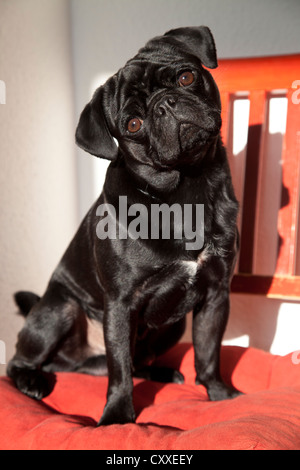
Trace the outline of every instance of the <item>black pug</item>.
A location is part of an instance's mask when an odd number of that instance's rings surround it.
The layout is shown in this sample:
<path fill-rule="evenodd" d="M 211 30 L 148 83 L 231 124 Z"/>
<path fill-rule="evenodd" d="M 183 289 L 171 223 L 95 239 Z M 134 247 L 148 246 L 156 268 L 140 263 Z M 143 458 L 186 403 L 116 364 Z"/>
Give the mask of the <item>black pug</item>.
<path fill-rule="evenodd" d="M 229 314 L 229 290 L 238 247 L 238 235 L 236 225 L 238 206 L 234 193 L 226 153 L 220 138 L 221 107 L 218 89 L 208 69 L 217 67 L 215 44 L 210 29 L 202 26 L 175 29 L 151 40 L 96 92 L 81 114 L 76 134 L 77 144 L 92 155 L 111 160 L 102 194 L 88 213 L 51 278 L 45 293 L 41 298 L 29 292 L 20 292 L 14 297 L 27 320 L 19 335 L 15 355 L 8 365 L 8 374 L 22 392 L 40 400 L 54 389 L 53 371 L 74 371 L 109 376 L 107 402 L 99 425 L 134 422 L 135 415 L 132 397 L 133 375 L 161 381 L 183 381 L 182 375 L 168 368 L 158 369 L 152 365 L 153 359 L 178 342 L 184 330 L 186 313 L 193 310 L 193 341 L 195 356 L 196 382 L 204 385 L 211 400 L 220 400 L 234 397 L 240 393 L 224 384 L 220 376 L 219 365 L 220 345 Z M 192 207 L 192 232 L 197 240 L 196 208 L 204 204 L 204 242 L 195 244 L 188 249 L 183 223 L 171 216 L 169 237 L 162 237 L 162 225 L 159 221 L 159 237 L 127 236 L 129 223 L 133 221 L 130 207 L 137 203 L 148 211 L 148 215 L 138 221 L 151 223 L 149 212 L 153 205 Z M 128 212 L 127 227 L 121 219 L 118 196 L 123 196 Z M 100 233 L 99 220 L 105 221 L 107 234 Z M 108 236 L 110 224 L 116 226 L 117 236 Z M 108 209 L 99 214 L 99 206 Z"/>

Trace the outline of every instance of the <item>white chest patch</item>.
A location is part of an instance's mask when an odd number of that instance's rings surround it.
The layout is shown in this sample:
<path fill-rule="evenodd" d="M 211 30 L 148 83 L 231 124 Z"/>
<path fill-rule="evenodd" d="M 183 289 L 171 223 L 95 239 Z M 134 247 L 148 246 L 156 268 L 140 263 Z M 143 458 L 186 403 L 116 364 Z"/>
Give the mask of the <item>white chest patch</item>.
<path fill-rule="evenodd" d="M 185 260 L 181 262 L 181 267 L 182 265 L 185 269 L 189 277 L 189 282 L 192 282 L 198 270 L 205 262 L 209 257 L 208 249 L 204 249 L 199 255 L 197 259 L 197 261 L 189 261 Z"/>
<path fill-rule="evenodd" d="M 182 261 L 181 264 L 185 269 L 189 276 L 189 277 L 193 278 L 196 274 L 198 269 L 198 265 L 196 261 Z"/>

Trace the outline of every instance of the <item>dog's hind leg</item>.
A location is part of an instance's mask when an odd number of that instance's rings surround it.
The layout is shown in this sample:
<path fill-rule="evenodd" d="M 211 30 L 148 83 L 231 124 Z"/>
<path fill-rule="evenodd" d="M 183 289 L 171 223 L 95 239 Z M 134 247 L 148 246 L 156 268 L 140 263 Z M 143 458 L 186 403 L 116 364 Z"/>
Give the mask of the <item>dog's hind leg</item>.
<path fill-rule="evenodd" d="M 143 337 L 137 341 L 134 362 L 135 367 L 134 376 L 154 381 L 165 383 L 184 383 L 184 376 L 177 370 L 173 368 L 164 366 L 148 365 L 149 360 L 154 359 L 162 355 L 177 343 L 184 333 L 186 325 L 186 320 L 185 316 L 178 321 L 172 324 L 163 326 L 159 329 L 147 329 Z"/>
<path fill-rule="evenodd" d="M 107 360 L 105 353 L 104 355 L 92 356 L 88 358 L 81 364 L 78 367 L 74 369 L 74 371 L 85 374 L 100 376 L 108 375 Z"/>
<path fill-rule="evenodd" d="M 137 370 L 134 374 L 134 376 L 139 378 L 143 378 L 147 380 L 159 382 L 164 383 L 175 383 L 180 384 L 184 383 L 184 376 L 180 372 L 175 369 L 167 367 L 158 366 L 154 366 L 150 365 Z"/>
<path fill-rule="evenodd" d="M 35 304 L 26 318 L 26 322 L 18 337 L 15 355 L 8 365 L 7 372 L 8 376 L 12 378 L 19 390 L 32 398 L 41 399 L 52 391 L 54 385 L 53 376 L 43 371 L 42 366 L 49 358 L 54 351 L 58 349 L 60 343 L 68 333 L 72 327 L 80 309 L 77 303 L 69 297 L 62 286 L 53 282 L 49 286 L 44 296 Z"/>

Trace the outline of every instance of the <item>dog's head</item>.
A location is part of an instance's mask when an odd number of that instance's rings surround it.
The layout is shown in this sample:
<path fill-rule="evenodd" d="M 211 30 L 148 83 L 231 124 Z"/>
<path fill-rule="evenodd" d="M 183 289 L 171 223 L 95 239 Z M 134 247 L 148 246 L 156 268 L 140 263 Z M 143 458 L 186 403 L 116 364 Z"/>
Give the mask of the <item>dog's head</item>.
<path fill-rule="evenodd" d="M 181 168 L 199 161 L 206 152 L 208 147 L 219 134 L 221 124 L 219 92 L 211 75 L 204 67 L 213 68 L 217 67 L 215 44 L 211 32 L 206 26 L 175 29 L 151 40 L 121 69 L 96 91 L 93 97 L 81 114 L 76 133 L 77 144 L 91 154 L 111 160 L 123 157 L 129 169 L 149 184 L 158 189 L 170 190 L 178 183 Z M 119 142 L 118 148 L 113 137 Z"/>

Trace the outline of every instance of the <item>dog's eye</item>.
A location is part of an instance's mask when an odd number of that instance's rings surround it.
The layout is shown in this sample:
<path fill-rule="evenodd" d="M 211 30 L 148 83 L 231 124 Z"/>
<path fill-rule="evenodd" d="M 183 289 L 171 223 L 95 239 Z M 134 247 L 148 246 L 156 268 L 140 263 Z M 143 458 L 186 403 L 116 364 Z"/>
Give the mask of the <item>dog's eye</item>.
<path fill-rule="evenodd" d="M 127 125 L 128 131 L 132 133 L 135 133 L 140 130 L 140 129 L 142 125 L 142 121 L 140 119 L 136 118 L 131 118 L 133 119 L 130 119 Z"/>
<path fill-rule="evenodd" d="M 178 80 L 179 81 L 179 85 L 185 87 L 191 85 L 194 81 L 194 75 L 192 72 L 188 71 L 186 71 L 181 74 Z"/>

